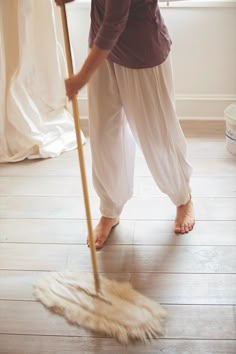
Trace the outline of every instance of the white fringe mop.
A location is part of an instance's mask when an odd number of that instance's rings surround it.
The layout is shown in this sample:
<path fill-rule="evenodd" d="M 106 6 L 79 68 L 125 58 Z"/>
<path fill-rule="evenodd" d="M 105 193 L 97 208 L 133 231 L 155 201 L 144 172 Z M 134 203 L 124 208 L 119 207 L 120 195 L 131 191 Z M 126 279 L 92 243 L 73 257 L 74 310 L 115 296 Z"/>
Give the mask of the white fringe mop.
<path fill-rule="evenodd" d="M 130 341 L 140 340 L 144 342 L 154 337 L 164 335 L 163 322 L 166 316 L 166 311 L 157 303 L 147 298 L 135 291 L 129 283 L 119 282 L 100 277 L 97 270 L 97 265 L 96 252 L 90 210 L 86 177 L 84 164 L 83 149 L 80 132 L 79 113 L 75 95 L 72 99 L 75 126 L 78 146 L 78 150 L 81 174 L 89 237 L 93 274 L 89 274 L 73 272 L 68 272 L 52 273 L 43 279 L 39 280 L 35 286 L 35 296 L 47 307 L 51 310 L 65 317 L 69 322 L 115 338 L 124 345 Z M 73 72 L 65 4 L 61 8 L 62 20 L 69 76 L 73 76 Z"/>
<path fill-rule="evenodd" d="M 123 344 L 128 344 L 129 341 L 140 340 L 144 342 L 151 338 L 163 335 L 162 321 L 164 320 L 166 313 L 159 304 L 145 297 L 134 290 L 129 283 L 123 283 L 101 278 L 101 284 L 102 292 L 98 293 L 95 292 L 93 278 L 91 274 L 84 274 L 73 272 L 66 272 L 62 273 L 53 273 L 44 279 L 38 282 L 35 294 L 37 298 L 53 311 L 65 317 L 70 323 L 79 325 L 98 332 L 114 337 Z"/>

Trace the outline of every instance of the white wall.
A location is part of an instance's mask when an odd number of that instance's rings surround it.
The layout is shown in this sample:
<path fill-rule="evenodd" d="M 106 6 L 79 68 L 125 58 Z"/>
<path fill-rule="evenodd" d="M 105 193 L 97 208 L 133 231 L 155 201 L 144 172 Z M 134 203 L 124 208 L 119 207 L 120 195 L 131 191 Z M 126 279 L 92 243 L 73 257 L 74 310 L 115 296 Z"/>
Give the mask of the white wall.
<path fill-rule="evenodd" d="M 224 109 L 231 103 L 236 100 L 236 0 L 200 1 L 184 1 L 176 3 L 170 3 L 170 7 L 161 3 L 161 11 L 170 32 L 173 41 L 172 52 L 172 58 L 175 82 L 177 109 L 180 118 L 222 118 Z M 87 53 L 87 41 L 90 17 L 90 0 L 79 0 L 67 5 L 68 18 L 76 68 L 79 69 Z M 87 92 L 85 88 L 79 95 L 80 112 L 82 117 L 87 117 Z"/>

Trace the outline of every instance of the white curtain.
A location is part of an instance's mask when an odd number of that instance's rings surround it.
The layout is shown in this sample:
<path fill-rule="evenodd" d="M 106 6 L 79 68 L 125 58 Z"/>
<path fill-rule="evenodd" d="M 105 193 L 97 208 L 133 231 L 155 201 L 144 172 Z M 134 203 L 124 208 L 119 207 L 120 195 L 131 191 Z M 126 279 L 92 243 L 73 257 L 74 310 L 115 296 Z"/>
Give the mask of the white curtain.
<path fill-rule="evenodd" d="M 62 152 L 76 148 L 76 141 L 73 118 L 67 107 L 68 103 L 65 96 L 64 79 L 67 75 L 63 48 L 61 44 L 61 34 L 56 28 L 61 26 L 56 26 L 56 16 L 60 15 L 52 0 L 0 0 L 0 124 L 0 162 L 12 162 L 22 160 L 26 158 L 43 158 L 59 156 Z"/>

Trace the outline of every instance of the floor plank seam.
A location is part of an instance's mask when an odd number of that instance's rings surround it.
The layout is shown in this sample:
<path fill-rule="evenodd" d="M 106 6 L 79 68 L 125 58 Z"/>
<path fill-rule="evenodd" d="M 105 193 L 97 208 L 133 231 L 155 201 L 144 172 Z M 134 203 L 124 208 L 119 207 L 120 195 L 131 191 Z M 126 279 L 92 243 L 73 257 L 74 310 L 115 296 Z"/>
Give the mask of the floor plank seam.
<path fill-rule="evenodd" d="M 219 303 L 172 303 L 160 301 L 157 300 L 160 305 L 171 307 L 178 307 L 182 306 L 189 307 L 197 307 L 201 306 L 208 307 L 233 307 L 233 309 L 236 305 L 236 303 L 225 304 Z M 0 297 L 0 303 L 3 302 L 25 303 L 36 303 L 40 304 L 42 303 L 38 300 L 34 299 L 26 299 L 28 300 L 20 299 L 1 299 Z M 151 297 L 149 298 L 155 298 L 153 297 L 149 296 Z"/>
<path fill-rule="evenodd" d="M 98 272 L 98 274 L 108 274 L 106 273 L 113 274 L 150 274 L 148 275 L 153 274 L 161 275 L 159 274 L 168 275 L 174 275 L 178 274 L 183 275 L 235 275 L 236 273 L 232 273 L 232 272 L 225 273 L 219 272 L 220 273 L 212 272 L 213 273 L 205 272 L 181 272 L 175 272 L 155 271 L 135 272 L 127 270 L 126 272 L 119 272 L 121 271 L 116 272 L 112 271 L 106 272 Z M 0 273 L 1 271 L 16 272 L 39 272 L 41 273 L 58 272 L 62 270 L 56 269 L 57 270 L 51 269 L 53 270 L 37 269 L 22 269 L 4 268 L 0 268 Z M 92 271 L 88 271 L 85 273 L 92 273 Z M 75 271 L 73 270 L 67 269 L 67 271 Z M 80 272 L 84 273 L 84 270 Z"/>
<path fill-rule="evenodd" d="M 221 244 L 185 244 L 183 243 L 179 244 L 165 243 L 167 244 L 162 243 L 158 244 L 159 243 L 145 243 L 147 244 L 139 243 L 110 243 L 106 245 L 108 246 L 112 246 L 114 248 L 119 248 L 123 246 L 126 248 L 132 246 L 141 247 L 139 246 L 146 247 L 221 247 L 236 247 L 236 245 L 234 244 L 229 244 L 225 245 Z M 87 246 L 86 240 L 82 243 L 56 242 L 33 242 L 1 241 L 0 239 L 0 245 L 45 245 L 45 246 L 49 245 L 70 246 L 84 246 L 88 247 Z M 101 253 L 103 252 L 101 249 L 100 251 L 96 251 Z M 184 236 L 187 237 L 189 236 Z"/>

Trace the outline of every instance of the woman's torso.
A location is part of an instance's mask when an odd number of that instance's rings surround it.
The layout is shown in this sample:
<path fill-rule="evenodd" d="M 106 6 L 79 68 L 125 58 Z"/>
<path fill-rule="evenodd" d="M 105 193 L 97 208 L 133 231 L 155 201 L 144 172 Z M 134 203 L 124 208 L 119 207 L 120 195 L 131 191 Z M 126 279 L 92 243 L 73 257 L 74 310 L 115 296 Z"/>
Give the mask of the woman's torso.
<path fill-rule="evenodd" d="M 112 10 L 115 16 L 118 6 L 120 6 L 120 1 L 126 1 L 130 2 L 128 19 L 125 28 L 113 48 L 108 58 L 110 60 L 121 65 L 132 68 L 143 68 L 152 67 L 160 64 L 165 60 L 169 53 L 171 44 L 171 40 L 161 15 L 157 0 L 92 0 L 91 13 L 90 46 L 94 43 L 105 18 L 106 1 L 112 1 Z M 107 35 L 111 36 L 112 31 L 116 31 L 115 25 L 109 27 L 110 33 Z"/>

